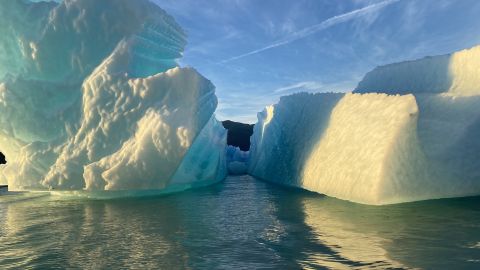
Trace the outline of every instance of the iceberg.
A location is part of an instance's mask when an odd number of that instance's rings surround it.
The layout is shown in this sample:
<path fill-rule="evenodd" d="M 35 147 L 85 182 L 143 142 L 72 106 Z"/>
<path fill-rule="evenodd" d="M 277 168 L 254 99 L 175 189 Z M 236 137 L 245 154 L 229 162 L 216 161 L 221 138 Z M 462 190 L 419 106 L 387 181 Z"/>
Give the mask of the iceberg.
<path fill-rule="evenodd" d="M 329 93 L 311 94 L 303 93 L 282 97 L 279 102 L 259 113 L 252 137 L 248 170 L 250 174 L 264 180 L 305 189 L 341 199 L 365 204 L 380 205 L 431 199 L 480 195 L 480 68 L 480 46 L 451 54 L 378 67 L 365 76 L 353 93 Z"/>
<path fill-rule="evenodd" d="M 192 68 L 178 68 L 177 59 L 181 57 L 186 41 L 186 35 L 174 19 L 156 5 L 146 0 L 135 1 L 125 0 L 70 0 L 59 2 L 6 1 L 0 5 L 0 23 L 10 27 L 0 27 L 0 140 L 0 148 L 10 162 L 0 170 L 2 180 L 6 179 L 11 190 L 163 190 L 174 186 L 187 188 L 220 181 L 226 176 L 226 131 L 213 115 L 217 105 L 214 85 Z"/>
<path fill-rule="evenodd" d="M 230 145 L 229 144 L 226 148 L 226 158 L 228 173 L 231 175 L 242 175 L 247 174 L 247 163 L 249 159 L 249 151 L 243 151 L 239 148 L 241 147 L 237 147 Z"/>
<path fill-rule="evenodd" d="M 247 174 L 247 163 L 249 158 L 250 138 L 253 133 L 253 125 L 227 120 L 222 122 L 223 126 L 227 129 L 227 138 L 226 157 L 228 173 L 231 175 L 243 175 Z"/>

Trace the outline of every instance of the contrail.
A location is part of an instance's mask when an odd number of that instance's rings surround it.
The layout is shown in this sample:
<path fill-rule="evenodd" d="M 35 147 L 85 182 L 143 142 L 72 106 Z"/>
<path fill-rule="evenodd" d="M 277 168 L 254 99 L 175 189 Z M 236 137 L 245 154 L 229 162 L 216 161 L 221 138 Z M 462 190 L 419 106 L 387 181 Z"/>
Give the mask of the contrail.
<path fill-rule="evenodd" d="M 227 59 L 219 62 L 221 64 L 236 60 L 252 55 L 274 48 L 288 44 L 292 42 L 306 37 L 335 25 L 357 18 L 365 14 L 381 9 L 401 0 L 386 0 L 382 2 L 376 3 L 371 5 L 329 18 L 318 24 L 309 27 L 299 31 L 292 34 L 288 37 L 284 39 L 262 48 Z"/>

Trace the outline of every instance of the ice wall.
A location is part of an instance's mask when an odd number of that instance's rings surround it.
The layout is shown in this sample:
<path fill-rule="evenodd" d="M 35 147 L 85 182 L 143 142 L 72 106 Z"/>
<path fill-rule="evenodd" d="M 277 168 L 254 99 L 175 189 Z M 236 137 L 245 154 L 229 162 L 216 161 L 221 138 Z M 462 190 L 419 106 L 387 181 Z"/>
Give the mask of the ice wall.
<path fill-rule="evenodd" d="M 448 55 L 380 67 L 367 74 L 354 93 L 342 94 L 298 94 L 281 98 L 279 103 L 266 108 L 264 112 L 258 114 L 258 122 L 255 126 L 250 153 L 249 173 L 265 180 L 303 188 L 338 198 L 361 203 L 377 205 L 438 198 L 480 195 L 480 85 L 475 82 L 480 76 L 479 46 L 472 49 Z"/>
<path fill-rule="evenodd" d="M 317 95 L 305 93 L 301 93 L 281 98 L 278 104 L 268 107 L 262 112 L 258 114 L 258 121 L 254 127 L 254 132 L 251 138 L 249 169 L 250 174 L 259 178 L 288 185 L 301 185 L 301 171 L 306 159 L 305 157 L 328 125 L 329 113 L 344 94 L 327 94 Z"/>
<path fill-rule="evenodd" d="M 217 100 L 212 83 L 192 69 L 177 67 L 176 59 L 181 57 L 186 38 L 184 32 L 168 14 L 147 0 L 66 0 L 59 3 L 18 1 L 3 1 L 0 7 L 0 25 L 9 27 L 0 27 L 0 90 L 0 148 L 11 161 L 1 172 L 11 189 L 106 190 L 147 189 L 164 189 L 171 185 L 193 186 L 222 180 L 226 173 L 224 151 L 227 133 L 214 117 Z"/>

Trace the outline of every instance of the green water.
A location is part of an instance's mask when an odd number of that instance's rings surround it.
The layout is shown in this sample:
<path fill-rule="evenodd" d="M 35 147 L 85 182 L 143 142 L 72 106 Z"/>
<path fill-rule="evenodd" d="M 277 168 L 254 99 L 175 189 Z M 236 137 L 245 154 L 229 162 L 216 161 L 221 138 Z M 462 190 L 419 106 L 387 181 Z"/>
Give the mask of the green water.
<path fill-rule="evenodd" d="M 0 195 L 0 269 L 235 269 L 410 269 L 480 269 L 480 198 L 442 200 L 378 207 L 358 205 L 299 190 L 283 188 L 256 180 L 248 176 L 227 178 L 223 183 L 200 189 L 164 196 L 108 200 L 94 200 L 39 194 Z"/>

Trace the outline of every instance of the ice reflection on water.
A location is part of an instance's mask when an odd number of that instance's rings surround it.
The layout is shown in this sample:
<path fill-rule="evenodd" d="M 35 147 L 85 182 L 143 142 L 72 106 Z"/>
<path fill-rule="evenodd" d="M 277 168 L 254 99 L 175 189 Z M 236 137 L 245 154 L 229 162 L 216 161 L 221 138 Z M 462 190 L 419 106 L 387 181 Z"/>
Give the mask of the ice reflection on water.
<path fill-rule="evenodd" d="M 214 269 L 237 268 L 295 269 L 306 268 L 356 269 L 414 268 L 437 269 L 474 269 L 480 267 L 480 198 L 435 201 L 379 207 L 358 205 L 299 190 L 280 188 L 244 176 L 228 178 L 224 183 L 201 189 L 159 197 L 106 200 L 92 200 L 23 194 L 0 197 L 0 264 L 4 269 L 23 268 L 111 268 Z"/>

